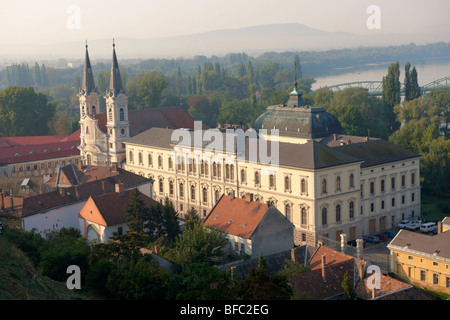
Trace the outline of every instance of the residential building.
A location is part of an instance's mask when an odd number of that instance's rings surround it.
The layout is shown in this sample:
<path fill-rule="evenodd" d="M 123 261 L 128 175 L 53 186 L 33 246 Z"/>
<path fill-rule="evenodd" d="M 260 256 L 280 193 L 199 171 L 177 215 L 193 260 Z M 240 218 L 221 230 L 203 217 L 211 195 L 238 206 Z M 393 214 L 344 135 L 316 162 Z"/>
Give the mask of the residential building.
<path fill-rule="evenodd" d="M 439 223 L 440 227 L 436 235 L 429 235 L 402 229 L 388 245 L 390 252 L 390 271 L 405 281 L 418 286 L 450 294 L 450 230 L 444 231 Z"/>
<path fill-rule="evenodd" d="M 115 184 L 115 192 L 91 196 L 83 206 L 79 213 L 79 227 L 83 235 L 91 241 L 96 241 L 100 243 L 105 243 L 113 237 L 114 233 L 120 236 L 128 232 L 129 228 L 127 224 L 127 210 L 135 190 L 125 190 L 124 184 Z M 151 208 L 157 202 L 146 195 L 141 193 L 141 198 L 146 206 Z"/>
<path fill-rule="evenodd" d="M 291 249 L 294 245 L 293 232 L 294 226 L 285 216 L 274 207 L 269 205 L 252 200 L 252 195 L 249 195 L 244 199 L 222 195 L 219 200 L 205 220 L 203 224 L 207 227 L 217 229 L 225 233 L 229 241 L 229 247 L 231 252 L 246 254 L 253 258 L 263 255 L 268 255 Z"/>
<path fill-rule="evenodd" d="M 47 192 L 33 196 L 26 197 L 22 199 L 23 203 L 20 212 L 17 213 L 21 220 L 21 228 L 28 231 L 34 230 L 44 235 L 46 231 L 58 230 L 64 227 L 68 227 L 79 228 L 78 214 L 90 196 L 99 195 L 113 192 L 117 183 L 123 183 L 125 190 L 131 190 L 137 187 L 146 196 L 151 197 L 153 181 L 135 174 L 131 173 L 119 168 L 118 173 L 101 179 L 67 187 L 60 187 L 53 191 Z"/>
<path fill-rule="evenodd" d="M 78 163 L 80 159 L 79 151 L 77 148 L 80 142 L 80 132 L 79 130 L 67 136 L 36 136 L 14 137 L 0 137 L 0 177 L 22 177 L 47 176 L 53 176 L 57 171 L 59 166 L 69 163 Z"/>

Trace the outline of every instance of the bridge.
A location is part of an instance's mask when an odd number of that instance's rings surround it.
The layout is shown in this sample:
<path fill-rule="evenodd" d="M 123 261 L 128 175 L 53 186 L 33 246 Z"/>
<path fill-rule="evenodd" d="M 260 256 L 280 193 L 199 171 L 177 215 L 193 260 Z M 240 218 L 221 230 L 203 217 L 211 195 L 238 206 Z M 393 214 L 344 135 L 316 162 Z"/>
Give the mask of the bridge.
<path fill-rule="evenodd" d="M 328 88 L 335 92 L 338 91 L 343 90 L 347 88 L 354 87 L 359 87 L 364 88 L 368 90 L 369 95 L 376 96 L 382 96 L 382 81 L 358 81 L 356 82 L 351 82 L 339 84 L 331 86 L 328 86 Z M 420 87 L 421 92 L 422 94 L 435 89 L 450 89 L 450 76 L 449 76 L 433 81 Z M 401 89 L 400 94 L 404 97 L 404 83 L 401 83 Z"/>

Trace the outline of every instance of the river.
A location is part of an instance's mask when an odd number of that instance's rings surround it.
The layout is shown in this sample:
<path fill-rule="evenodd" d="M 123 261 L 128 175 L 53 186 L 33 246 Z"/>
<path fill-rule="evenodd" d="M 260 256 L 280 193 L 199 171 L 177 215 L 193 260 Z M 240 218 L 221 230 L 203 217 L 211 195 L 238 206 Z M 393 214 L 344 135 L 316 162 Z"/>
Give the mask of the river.
<path fill-rule="evenodd" d="M 322 87 L 352 82 L 365 81 L 382 81 L 383 77 L 387 74 L 389 64 L 382 64 L 384 65 L 372 66 L 367 66 L 367 69 L 363 70 L 353 71 L 344 72 L 338 75 L 318 77 L 315 78 L 316 82 L 312 86 L 312 90 L 316 90 Z M 450 57 L 447 59 L 440 59 L 437 61 L 429 61 L 416 64 L 411 63 L 411 68 L 415 66 L 418 74 L 418 81 L 420 86 L 423 86 L 433 81 L 450 76 Z M 400 63 L 400 81 L 404 82 L 404 63 Z"/>

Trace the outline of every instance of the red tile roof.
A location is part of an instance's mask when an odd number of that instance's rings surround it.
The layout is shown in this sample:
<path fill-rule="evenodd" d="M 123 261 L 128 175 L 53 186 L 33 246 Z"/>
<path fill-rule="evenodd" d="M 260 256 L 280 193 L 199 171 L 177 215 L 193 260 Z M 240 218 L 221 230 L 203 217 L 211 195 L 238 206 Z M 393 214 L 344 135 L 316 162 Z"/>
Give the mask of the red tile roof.
<path fill-rule="evenodd" d="M 233 198 L 227 195 L 223 195 L 205 220 L 204 225 L 212 228 L 216 228 L 228 233 L 244 238 L 249 239 L 257 227 L 268 210 L 268 205 L 255 201 L 251 202 L 247 200 L 239 198 Z"/>

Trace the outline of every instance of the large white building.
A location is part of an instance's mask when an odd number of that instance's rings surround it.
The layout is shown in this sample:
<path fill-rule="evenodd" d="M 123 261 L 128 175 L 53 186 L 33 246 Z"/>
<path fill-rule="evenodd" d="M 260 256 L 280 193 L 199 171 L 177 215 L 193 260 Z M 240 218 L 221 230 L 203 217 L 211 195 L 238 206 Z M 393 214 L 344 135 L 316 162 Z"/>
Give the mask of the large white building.
<path fill-rule="evenodd" d="M 252 195 L 253 199 L 276 206 L 295 226 L 295 244 L 340 241 L 340 234 L 347 234 L 349 241 L 367 234 L 390 228 L 402 219 L 420 216 L 419 155 L 382 140 L 340 135 L 340 123 L 323 109 L 304 105 L 299 92 L 295 88 L 288 102 L 279 106 L 270 106 L 255 122 L 252 130 L 260 134 L 257 139 L 247 138 L 245 146 L 245 160 L 241 161 L 242 154 L 236 144 L 227 150 L 225 144 L 227 133 L 222 130 L 223 149 L 210 150 L 207 136 L 216 135 L 218 131 L 177 130 L 160 128 L 153 128 L 126 140 L 126 170 L 154 179 L 154 199 L 161 200 L 167 196 L 174 204 L 181 216 L 185 215 L 190 208 L 195 209 L 205 218 L 222 194 L 230 195 L 243 198 L 247 195 Z M 276 166 L 258 157 L 255 161 L 251 156 L 260 153 L 261 149 L 250 149 L 254 141 L 266 142 L 270 154 L 275 150 L 278 157 Z M 194 142 L 196 137 L 203 137 L 203 143 L 185 144 L 181 149 L 179 136 L 188 133 Z M 278 130 L 277 140 L 273 135 L 273 128 Z"/>

